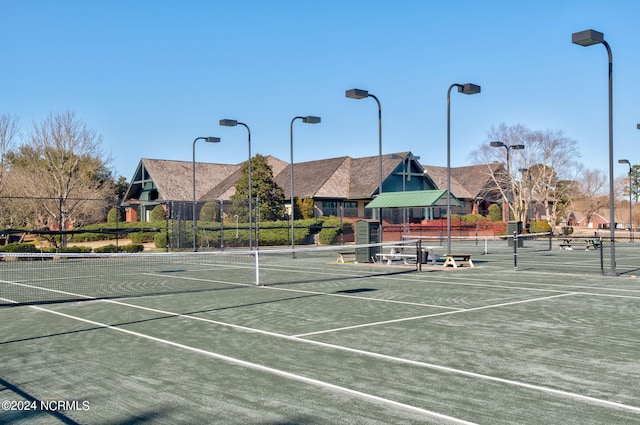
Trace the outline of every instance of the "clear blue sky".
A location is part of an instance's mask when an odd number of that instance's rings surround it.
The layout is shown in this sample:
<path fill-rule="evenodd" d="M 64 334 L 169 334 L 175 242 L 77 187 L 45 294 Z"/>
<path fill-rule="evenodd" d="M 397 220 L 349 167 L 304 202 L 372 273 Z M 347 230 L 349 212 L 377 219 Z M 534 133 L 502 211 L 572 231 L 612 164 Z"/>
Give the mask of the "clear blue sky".
<path fill-rule="evenodd" d="M 383 114 L 383 153 L 412 150 L 427 165 L 446 166 L 446 91 L 451 84 L 472 82 L 482 86 L 481 95 L 467 96 L 453 92 L 451 102 L 452 167 L 470 164 L 468 153 L 485 142 L 491 126 L 520 123 L 535 130 L 560 130 L 579 143 L 584 166 L 608 170 L 607 57 L 604 46 L 581 47 L 571 43 L 571 33 L 591 28 L 603 32 L 614 53 L 614 125 L 616 176 L 625 175 L 627 168 L 616 161 L 624 157 L 639 165 L 640 76 L 640 3 L 636 0 L 473 1 L 333 0 L 311 1 L 267 0 L 200 1 L 130 0 L 0 0 L 1 91 L 0 112 L 18 116 L 25 131 L 52 112 L 72 111 L 103 137 L 103 149 L 111 156 L 115 175 L 131 178 L 141 157 L 191 161 L 193 138 L 200 136 L 221 136 L 222 144 L 196 144 L 197 161 L 237 163 L 247 160 L 247 130 L 218 126 L 220 118 L 236 119 L 251 126 L 253 152 L 289 160 L 289 124 L 294 115 L 321 115 L 323 123 L 309 126 L 298 121 L 294 124 L 295 162 L 341 156 L 378 155 L 377 106 L 372 99 L 354 100 L 345 98 L 345 89 L 364 88 L 381 99 Z"/>

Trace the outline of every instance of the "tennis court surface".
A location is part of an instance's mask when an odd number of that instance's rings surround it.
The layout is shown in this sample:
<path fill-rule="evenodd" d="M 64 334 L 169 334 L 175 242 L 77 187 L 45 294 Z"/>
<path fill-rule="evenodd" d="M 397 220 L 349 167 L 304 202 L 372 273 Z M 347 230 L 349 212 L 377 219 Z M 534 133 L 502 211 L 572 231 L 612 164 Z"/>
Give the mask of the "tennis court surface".
<path fill-rule="evenodd" d="M 207 253 L 48 258 L 0 261 L 0 423 L 17 424 L 415 424 L 640 424 L 640 284 L 633 275 L 614 277 L 525 270 L 515 271 L 508 248 L 503 253 L 473 254 L 474 268 L 415 267 L 403 265 L 337 263 L 335 250 L 289 253 L 278 259 L 265 254 L 258 265 L 251 253 L 224 256 Z M 566 253 L 553 250 L 544 255 L 553 255 L 566 262 Z M 257 267 L 262 285 L 255 285 Z"/>

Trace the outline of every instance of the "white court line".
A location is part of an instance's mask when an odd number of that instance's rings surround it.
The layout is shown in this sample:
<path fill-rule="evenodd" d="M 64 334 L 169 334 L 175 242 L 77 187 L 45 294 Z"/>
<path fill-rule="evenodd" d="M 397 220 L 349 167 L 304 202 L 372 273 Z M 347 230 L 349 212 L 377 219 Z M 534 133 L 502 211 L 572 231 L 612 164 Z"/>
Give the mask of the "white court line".
<path fill-rule="evenodd" d="M 384 321 L 365 323 L 363 324 L 325 330 L 294 335 L 294 336 L 299 338 L 322 334 L 340 331 L 344 330 L 348 330 L 400 322 L 409 321 L 454 314 L 464 313 L 488 309 L 535 302 L 545 300 L 572 295 L 576 293 L 565 293 L 562 294 L 539 298 L 511 302 L 478 307 L 455 311 L 451 311 L 431 314 Z"/>
<path fill-rule="evenodd" d="M 345 393 L 363 399 L 382 403 L 431 417 L 448 421 L 452 423 L 464 425 L 475 425 L 475 423 L 460 419 L 382 397 L 341 386 L 278 369 L 273 368 L 206 350 L 164 339 L 91 320 L 51 310 L 36 306 L 30 306 L 30 308 L 63 317 L 138 337 L 217 359 L 232 364 L 279 376 L 311 385 L 331 390 Z"/>
<path fill-rule="evenodd" d="M 424 362 L 416 361 L 358 349 L 317 341 L 302 338 L 298 336 L 292 336 L 218 321 L 141 306 L 113 300 L 95 300 L 100 302 L 104 302 L 182 318 L 210 323 L 254 333 L 262 334 L 288 340 L 357 354 L 403 364 L 411 365 L 444 372 L 508 385 L 579 400 L 592 404 L 603 405 L 612 408 L 630 411 L 634 413 L 640 413 L 640 407 L 632 406 L 575 393 L 523 382 L 501 378 Z M 65 314 L 33 306 L 29 307 L 38 308 L 56 314 L 64 315 Z M 479 310 L 485 308 L 491 308 L 496 306 L 486 306 L 469 310 Z M 554 298 L 573 294 L 555 295 L 547 298 Z M 453 314 L 458 312 L 446 312 L 435 315 Z M 3 299 L 7 302 L 16 302 L 11 300 Z M 85 298 L 89 297 L 75 294 Z M 30 286 L 24 284 L 20 286 Z M 7 281 L 0 282 L 11 283 Z"/>

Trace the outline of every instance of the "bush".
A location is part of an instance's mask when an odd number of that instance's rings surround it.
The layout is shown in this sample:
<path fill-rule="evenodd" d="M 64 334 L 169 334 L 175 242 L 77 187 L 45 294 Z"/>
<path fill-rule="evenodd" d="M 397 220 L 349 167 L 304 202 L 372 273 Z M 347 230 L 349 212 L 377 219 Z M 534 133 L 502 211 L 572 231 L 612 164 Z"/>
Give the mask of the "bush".
<path fill-rule="evenodd" d="M 124 252 L 128 253 L 141 252 L 144 250 L 144 246 L 139 244 L 132 244 L 117 246 L 113 244 L 108 244 L 110 245 L 105 245 L 94 249 L 94 253 L 113 253 Z"/>
<path fill-rule="evenodd" d="M 529 227 L 529 232 L 532 233 L 544 233 L 549 232 L 551 231 L 551 227 L 548 222 L 544 221 L 532 221 Z"/>
<path fill-rule="evenodd" d="M 39 252 L 35 245 L 28 243 L 13 243 L 0 247 L 0 252 L 15 253 L 35 253 Z"/>
<path fill-rule="evenodd" d="M 496 204 L 491 204 L 489 208 L 489 220 L 494 222 L 501 221 L 502 221 L 502 212 L 500 206 Z"/>
<path fill-rule="evenodd" d="M 61 247 L 57 249 L 53 249 L 53 252 L 66 253 L 88 253 L 92 252 L 92 248 L 87 246 L 69 246 L 65 247 Z"/>
<path fill-rule="evenodd" d="M 123 212 L 118 208 L 113 207 L 109 211 L 107 217 L 107 223 L 123 222 L 125 217 L 124 216 Z"/>
<path fill-rule="evenodd" d="M 167 233 L 165 232 L 159 232 L 154 235 L 154 244 L 156 248 L 167 248 Z"/>
<path fill-rule="evenodd" d="M 130 236 L 132 243 L 140 244 L 149 242 L 153 242 L 155 240 L 155 236 L 157 232 L 135 232 L 130 234 Z"/>
<path fill-rule="evenodd" d="M 119 247 L 119 252 L 133 253 L 142 252 L 144 251 L 144 246 L 140 244 L 126 244 L 128 245 L 123 245 Z"/>
<path fill-rule="evenodd" d="M 343 232 L 343 228 L 351 223 L 345 223 L 342 228 L 341 228 L 339 219 L 332 218 L 330 219 L 326 219 L 322 224 L 323 226 L 318 235 L 318 239 L 319 243 L 324 244 L 335 244 L 339 242 L 339 237 Z"/>
<path fill-rule="evenodd" d="M 165 210 L 163 206 L 161 205 L 156 205 L 153 209 L 151 213 L 151 220 L 154 221 L 164 220 L 166 216 L 165 215 Z"/>
<path fill-rule="evenodd" d="M 218 222 L 219 218 L 220 206 L 218 202 L 209 201 L 204 204 L 200 211 L 199 220 L 203 221 L 214 222 Z"/>

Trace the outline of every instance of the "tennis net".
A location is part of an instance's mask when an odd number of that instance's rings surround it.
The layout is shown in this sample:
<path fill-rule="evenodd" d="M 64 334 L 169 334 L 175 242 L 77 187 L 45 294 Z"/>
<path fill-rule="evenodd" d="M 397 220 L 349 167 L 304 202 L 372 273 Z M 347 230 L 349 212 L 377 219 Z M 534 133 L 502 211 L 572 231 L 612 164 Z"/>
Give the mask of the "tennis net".
<path fill-rule="evenodd" d="M 404 241 L 391 243 L 287 249 L 275 249 L 232 251 L 171 253 L 61 254 L 42 253 L 36 254 L 0 253 L 0 306 L 42 303 L 56 303 L 87 300 L 211 292 L 244 286 L 298 284 L 357 279 L 387 274 L 416 270 L 418 241 Z M 404 261 L 395 262 L 401 269 L 374 261 L 382 258 L 382 252 L 388 252 L 393 248 L 408 252 Z"/>

